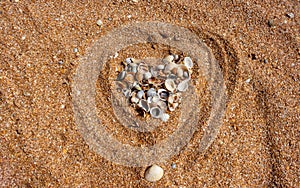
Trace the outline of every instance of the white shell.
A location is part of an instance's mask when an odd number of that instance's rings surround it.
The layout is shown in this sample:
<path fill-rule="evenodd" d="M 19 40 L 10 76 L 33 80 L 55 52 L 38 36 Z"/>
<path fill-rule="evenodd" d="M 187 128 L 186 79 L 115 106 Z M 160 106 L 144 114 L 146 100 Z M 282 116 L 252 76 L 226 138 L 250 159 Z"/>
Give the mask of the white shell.
<path fill-rule="evenodd" d="M 161 114 L 162 114 L 162 110 L 158 107 L 153 107 L 150 109 L 150 113 L 153 118 L 160 118 Z"/>
<path fill-rule="evenodd" d="M 138 91 L 137 96 L 136 94 L 137 98 L 142 99 L 144 95 L 144 91 L 143 90 L 139 90 L 141 91 Z"/>
<path fill-rule="evenodd" d="M 188 88 L 188 84 L 189 80 L 185 80 L 179 83 L 177 88 L 179 92 L 180 91 L 186 91 Z"/>
<path fill-rule="evenodd" d="M 174 60 L 178 60 L 179 59 L 179 55 L 175 54 L 176 55 L 172 55 L 174 56 Z"/>
<path fill-rule="evenodd" d="M 152 76 L 153 75 L 149 72 L 145 72 L 147 73 L 144 73 L 144 79 L 147 80 L 151 78 Z"/>
<path fill-rule="evenodd" d="M 147 92 L 147 97 L 152 97 L 156 95 L 156 90 L 154 88 L 150 88 Z"/>
<path fill-rule="evenodd" d="M 160 100 L 157 102 L 157 106 L 158 106 L 164 111 L 166 111 L 168 107 L 166 102 Z"/>
<path fill-rule="evenodd" d="M 155 103 L 159 102 L 160 99 L 158 95 L 156 95 L 152 97 L 152 102 Z"/>
<path fill-rule="evenodd" d="M 191 58 L 189 57 L 185 57 L 183 63 L 184 61 L 184 65 L 189 69 L 193 67 L 193 62 Z"/>
<path fill-rule="evenodd" d="M 183 77 L 183 73 L 184 73 L 182 69 L 179 67 L 178 66 L 177 73 L 177 77 L 182 78 Z"/>
<path fill-rule="evenodd" d="M 174 63 L 170 63 L 166 65 L 163 72 L 166 74 L 170 73 L 171 71 L 172 70 L 178 66 L 178 65 Z"/>
<path fill-rule="evenodd" d="M 189 78 L 189 72 L 188 71 L 184 71 L 183 74 L 184 79 L 185 78 Z"/>
<path fill-rule="evenodd" d="M 159 96 L 161 100 L 166 101 L 168 97 L 168 93 L 167 90 L 163 89 L 159 89 L 158 92 L 158 96 Z"/>
<path fill-rule="evenodd" d="M 157 165 L 153 164 L 155 165 L 153 165 L 146 170 L 145 175 L 145 179 L 150 182 L 155 182 L 159 180 L 163 177 L 164 172 L 162 168 Z"/>
<path fill-rule="evenodd" d="M 128 68 L 130 72 L 136 73 L 137 71 L 137 64 L 133 63 L 132 62 L 129 66 L 128 64 Z"/>
<path fill-rule="evenodd" d="M 176 89 L 176 85 L 174 81 L 175 80 L 170 79 L 166 79 L 168 80 L 165 80 L 165 85 L 166 89 L 172 92 L 174 92 Z"/>
<path fill-rule="evenodd" d="M 168 63 L 172 63 L 174 59 L 174 56 L 173 55 L 170 55 L 166 56 L 163 60 L 163 62 L 167 64 Z"/>
<path fill-rule="evenodd" d="M 174 93 L 176 94 L 171 94 L 168 98 L 168 103 L 180 103 L 181 102 L 181 98 L 180 93 Z"/>
<path fill-rule="evenodd" d="M 140 99 L 138 106 L 139 104 L 139 108 L 140 106 L 144 111 L 149 112 L 150 108 L 149 104 L 146 100 L 142 99 L 141 101 Z"/>
<path fill-rule="evenodd" d="M 143 74 L 149 71 L 149 69 L 148 65 L 147 65 L 144 63 L 140 63 L 138 66 L 138 72 L 142 73 Z"/>
<path fill-rule="evenodd" d="M 139 99 L 137 97 L 133 96 L 132 96 L 130 100 L 132 103 L 138 103 L 139 101 Z"/>
<path fill-rule="evenodd" d="M 167 122 L 170 116 L 169 114 L 165 113 L 163 113 L 160 118 L 163 122 Z"/>
<path fill-rule="evenodd" d="M 131 58 L 126 58 L 125 61 L 127 64 L 133 63 L 132 62 Z"/>
<path fill-rule="evenodd" d="M 156 68 L 158 70 L 163 70 L 165 67 L 165 65 L 161 64 L 159 65 L 157 65 Z"/>
<path fill-rule="evenodd" d="M 120 81 L 124 79 L 126 75 L 126 71 L 123 71 L 119 73 L 117 77 L 117 81 Z"/>
<path fill-rule="evenodd" d="M 168 108 L 171 112 L 175 110 L 178 106 L 180 104 L 176 103 L 168 103 Z"/>

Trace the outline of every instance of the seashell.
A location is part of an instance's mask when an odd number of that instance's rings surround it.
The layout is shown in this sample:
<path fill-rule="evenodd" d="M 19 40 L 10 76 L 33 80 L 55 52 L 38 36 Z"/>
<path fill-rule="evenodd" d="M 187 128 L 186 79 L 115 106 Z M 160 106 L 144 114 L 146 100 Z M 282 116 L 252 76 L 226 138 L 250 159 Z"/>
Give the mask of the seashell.
<path fill-rule="evenodd" d="M 181 94 L 180 93 L 176 93 L 174 94 L 170 94 L 170 96 L 168 98 L 168 103 L 180 103 L 181 101 Z"/>
<path fill-rule="evenodd" d="M 185 57 L 183 61 L 185 66 L 189 69 L 191 69 L 193 66 L 193 62 L 191 58 L 189 57 Z"/>
<path fill-rule="evenodd" d="M 162 168 L 157 165 L 153 164 L 155 165 L 153 165 L 146 170 L 145 175 L 145 179 L 150 182 L 155 182 L 159 180 L 163 177 L 164 172 Z"/>
<path fill-rule="evenodd" d="M 136 63 L 137 64 L 142 62 L 142 60 L 133 58 L 131 58 L 132 63 Z"/>
<path fill-rule="evenodd" d="M 139 91 L 142 90 L 141 86 L 138 84 L 136 83 L 138 82 L 134 82 L 133 87 L 137 90 Z"/>
<path fill-rule="evenodd" d="M 150 78 L 148 81 L 148 83 L 154 85 L 152 86 L 158 87 L 158 86 L 163 84 L 164 82 L 164 80 L 155 78 Z"/>
<path fill-rule="evenodd" d="M 135 80 L 139 82 L 140 83 L 141 83 L 144 77 L 143 73 L 141 72 L 137 72 L 135 75 Z"/>
<path fill-rule="evenodd" d="M 156 70 L 163 70 L 165 67 L 165 65 L 161 64 L 156 66 Z"/>
<path fill-rule="evenodd" d="M 132 103 L 136 103 L 137 104 L 138 103 L 140 99 L 136 97 L 136 93 L 134 92 L 133 92 L 130 100 Z"/>
<path fill-rule="evenodd" d="M 153 107 L 150 109 L 150 113 L 153 118 L 160 118 L 161 114 L 162 114 L 162 110 L 158 107 Z"/>
<path fill-rule="evenodd" d="M 126 71 L 123 71 L 119 73 L 117 77 L 117 81 L 119 81 L 123 80 L 126 76 Z"/>
<path fill-rule="evenodd" d="M 138 66 L 137 70 L 139 70 L 137 71 L 143 74 L 147 72 L 149 72 L 149 68 L 148 65 L 147 65 L 144 63 L 140 63 Z"/>
<path fill-rule="evenodd" d="M 146 74 L 145 72 L 143 76 L 145 80 L 147 80 L 151 78 L 152 76 L 153 75 L 149 72 L 146 72 Z"/>
<path fill-rule="evenodd" d="M 123 89 L 122 92 L 126 98 L 129 98 L 131 94 L 131 90 L 126 88 L 127 89 Z"/>
<path fill-rule="evenodd" d="M 174 56 L 173 55 L 169 55 L 167 56 L 162 60 L 165 64 L 172 63 L 174 59 Z"/>
<path fill-rule="evenodd" d="M 188 88 L 188 84 L 189 80 L 185 80 L 181 82 L 180 82 L 177 87 L 178 91 L 186 91 Z"/>
<path fill-rule="evenodd" d="M 126 77 L 124 78 L 124 82 L 125 81 L 130 85 L 132 85 L 134 82 L 135 81 L 134 76 L 132 73 L 127 73 Z"/>
<path fill-rule="evenodd" d="M 163 89 L 159 89 L 158 92 L 158 96 L 159 96 L 161 100 L 166 101 L 169 95 L 170 94 L 166 91 L 168 90 Z"/>
<path fill-rule="evenodd" d="M 142 99 L 144 95 L 145 94 L 143 90 L 139 90 L 141 91 L 138 91 L 136 95 L 138 97 L 136 98 Z"/>
<path fill-rule="evenodd" d="M 147 97 L 147 101 L 151 107 L 152 103 L 151 105 L 152 102 L 152 97 Z"/>
<path fill-rule="evenodd" d="M 177 69 L 177 74 L 176 72 L 177 77 L 182 78 L 183 76 L 184 71 L 179 67 Z"/>
<path fill-rule="evenodd" d="M 184 79 L 185 78 L 189 78 L 189 72 L 188 71 L 184 71 L 183 74 Z"/>
<path fill-rule="evenodd" d="M 177 76 L 173 74 L 169 74 L 167 78 L 168 79 L 173 79 L 173 80 L 177 79 Z"/>
<path fill-rule="evenodd" d="M 125 61 L 127 64 L 133 63 L 132 62 L 131 58 L 126 58 Z"/>
<path fill-rule="evenodd" d="M 152 102 L 154 103 L 158 103 L 160 99 L 158 95 L 156 95 L 152 97 Z"/>
<path fill-rule="evenodd" d="M 179 59 L 179 55 L 175 54 L 176 55 L 172 55 L 174 56 L 174 60 L 178 60 Z"/>
<path fill-rule="evenodd" d="M 159 100 L 160 101 L 156 102 L 157 106 L 158 106 L 164 111 L 166 111 L 168 108 L 167 103 L 165 101 Z"/>
<path fill-rule="evenodd" d="M 128 72 L 131 72 L 136 73 L 137 71 L 137 64 L 133 63 L 132 62 L 129 66 L 128 64 Z"/>
<path fill-rule="evenodd" d="M 165 113 L 163 113 L 160 118 L 163 122 L 167 122 L 170 116 L 169 114 Z"/>
<path fill-rule="evenodd" d="M 178 106 L 180 104 L 176 103 L 168 103 L 168 108 L 171 112 L 175 110 Z"/>
<path fill-rule="evenodd" d="M 125 82 L 117 81 L 115 82 L 117 89 L 121 89 L 122 90 L 128 88 L 128 84 Z"/>
<path fill-rule="evenodd" d="M 159 72 L 153 69 L 155 68 L 151 67 L 149 68 L 150 70 L 151 75 L 152 73 L 152 77 L 157 77 L 159 74 Z"/>
<path fill-rule="evenodd" d="M 172 92 L 174 92 L 176 89 L 176 85 L 174 81 L 175 80 L 170 79 L 166 79 L 168 80 L 165 80 L 165 85 L 166 89 Z"/>
<path fill-rule="evenodd" d="M 144 111 L 149 112 L 150 108 L 149 104 L 146 100 L 142 99 L 139 101 L 139 102 L 138 106 L 142 108 Z"/>
<path fill-rule="evenodd" d="M 166 75 L 167 74 L 171 72 L 171 70 L 172 70 L 179 65 L 176 64 L 174 63 L 170 63 L 166 65 L 163 71 Z"/>
<path fill-rule="evenodd" d="M 147 92 L 147 97 L 152 97 L 156 95 L 156 90 L 154 88 L 150 88 Z"/>

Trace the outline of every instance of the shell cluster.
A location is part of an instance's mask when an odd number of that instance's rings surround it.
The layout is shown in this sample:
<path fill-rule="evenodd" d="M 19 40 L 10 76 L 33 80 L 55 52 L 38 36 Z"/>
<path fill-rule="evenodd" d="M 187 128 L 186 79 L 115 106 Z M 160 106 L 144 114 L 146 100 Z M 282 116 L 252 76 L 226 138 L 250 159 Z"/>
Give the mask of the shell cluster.
<path fill-rule="evenodd" d="M 168 111 L 172 112 L 178 107 L 181 101 L 182 93 L 183 92 L 187 91 L 189 82 L 191 78 L 193 63 L 192 59 L 188 57 L 181 58 L 177 55 L 167 55 L 164 59 L 160 60 L 159 65 L 151 66 L 143 60 L 131 58 L 126 58 L 124 62 L 124 69 L 118 75 L 116 80 L 117 90 L 123 93 L 125 97 L 129 100 L 132 105 L 143 110 L 144 113 L 149 113 L 154 118 L 160 119 L 165 122 L 169 119 Z"/>

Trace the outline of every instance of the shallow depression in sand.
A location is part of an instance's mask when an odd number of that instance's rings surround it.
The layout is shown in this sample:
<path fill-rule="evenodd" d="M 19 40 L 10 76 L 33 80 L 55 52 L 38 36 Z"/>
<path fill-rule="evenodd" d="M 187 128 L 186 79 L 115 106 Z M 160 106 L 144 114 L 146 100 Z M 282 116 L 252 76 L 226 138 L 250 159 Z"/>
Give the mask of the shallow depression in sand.
<path fill-rule="evenodd" d="M 109 160 L 116 163 L 128 166 L 147 166 L 156 163 L 164 162 L 172 156 L 179 153 L 182 148 L 187 145 L 190 140 L 199 127 L 199 122 L 202 121 L 201 111 L 206 105 L 210 107 L 210 112 L 205 122 L 205 127 L 201 127 L 203 131 L 203 135 L 199 142 L 199 152 L 205 151 L 211 144 L 215 138 L 222 123 L 222 118 L 225 110 L 226 104 L 225 84 L 222 71 L 212 52 L 202 40 L 199 36 L 187 29 L 169 24 L 158 22 L 148 22 L 144 23 L 137 23 L 120 28 L 112 31 L 98 40 L 91 48 L 84 58 L 83 57 L 74 77 L 72 92 L 75 120 L 79 130 L 87 143 L 99 154 Z M 175 131 L 163 140 L 153 145 L 144 147 L 130 146 L 132 145 L 122 143 L 111 135 L 102 124 L 102 120 L 98 118 L 96 110 L 96 83 L 103 68 L 110 58 L 117 52 L 131 45 L 136 45 L 142 43 L 155 43 L 169 46 L 176 49 L 193 58 L 199 70 L 199 74 L 198 78 L 193 78 L 191 86 L 187 96 L 183 97 L 183 102 L 184 106 L 180 108 L 180 112 Z M 145 130 L 146 126 L 131 126 L 137 123 L 143 125 L 144 122 L 132 115 L 128 115 L 126 107 L 117 92 L 111 88 L 111 104 L 108 108 L 113 108 L 115 117 L 119 123 L 138 132 L 149 131 L 153 130 Z M 207 85 L 206 89 L 206 93 L 210 95 L 209 100 L 205 103 L 200 99 L 197 91 L 200 77 L 205 79 Z"/>

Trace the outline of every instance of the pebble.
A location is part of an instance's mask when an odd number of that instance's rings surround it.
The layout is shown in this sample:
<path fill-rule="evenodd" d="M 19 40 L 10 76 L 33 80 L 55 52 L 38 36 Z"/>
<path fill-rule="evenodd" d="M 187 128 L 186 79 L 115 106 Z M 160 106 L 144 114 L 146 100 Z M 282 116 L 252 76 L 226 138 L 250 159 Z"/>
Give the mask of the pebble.
<path fill-rule="evenodd" d="M 245 81 L 246 83 L 250 83 L 251 79 L 250 78 Z"/>
<path fill-rule="evenodd" d="M 78 51 L 78 48 L 74 48 L 73 51 L 75 53 L 79 52 Z"/>
<path fill-rule="evenodd" d="M 145 179 L 150 182 L 155 182 L 161 179 L 162 178 L 164 173 L 162 168 L 160 166 L 153 164 L 155 165 L 153 165 L 146 170 L 145 175 Z"/>

